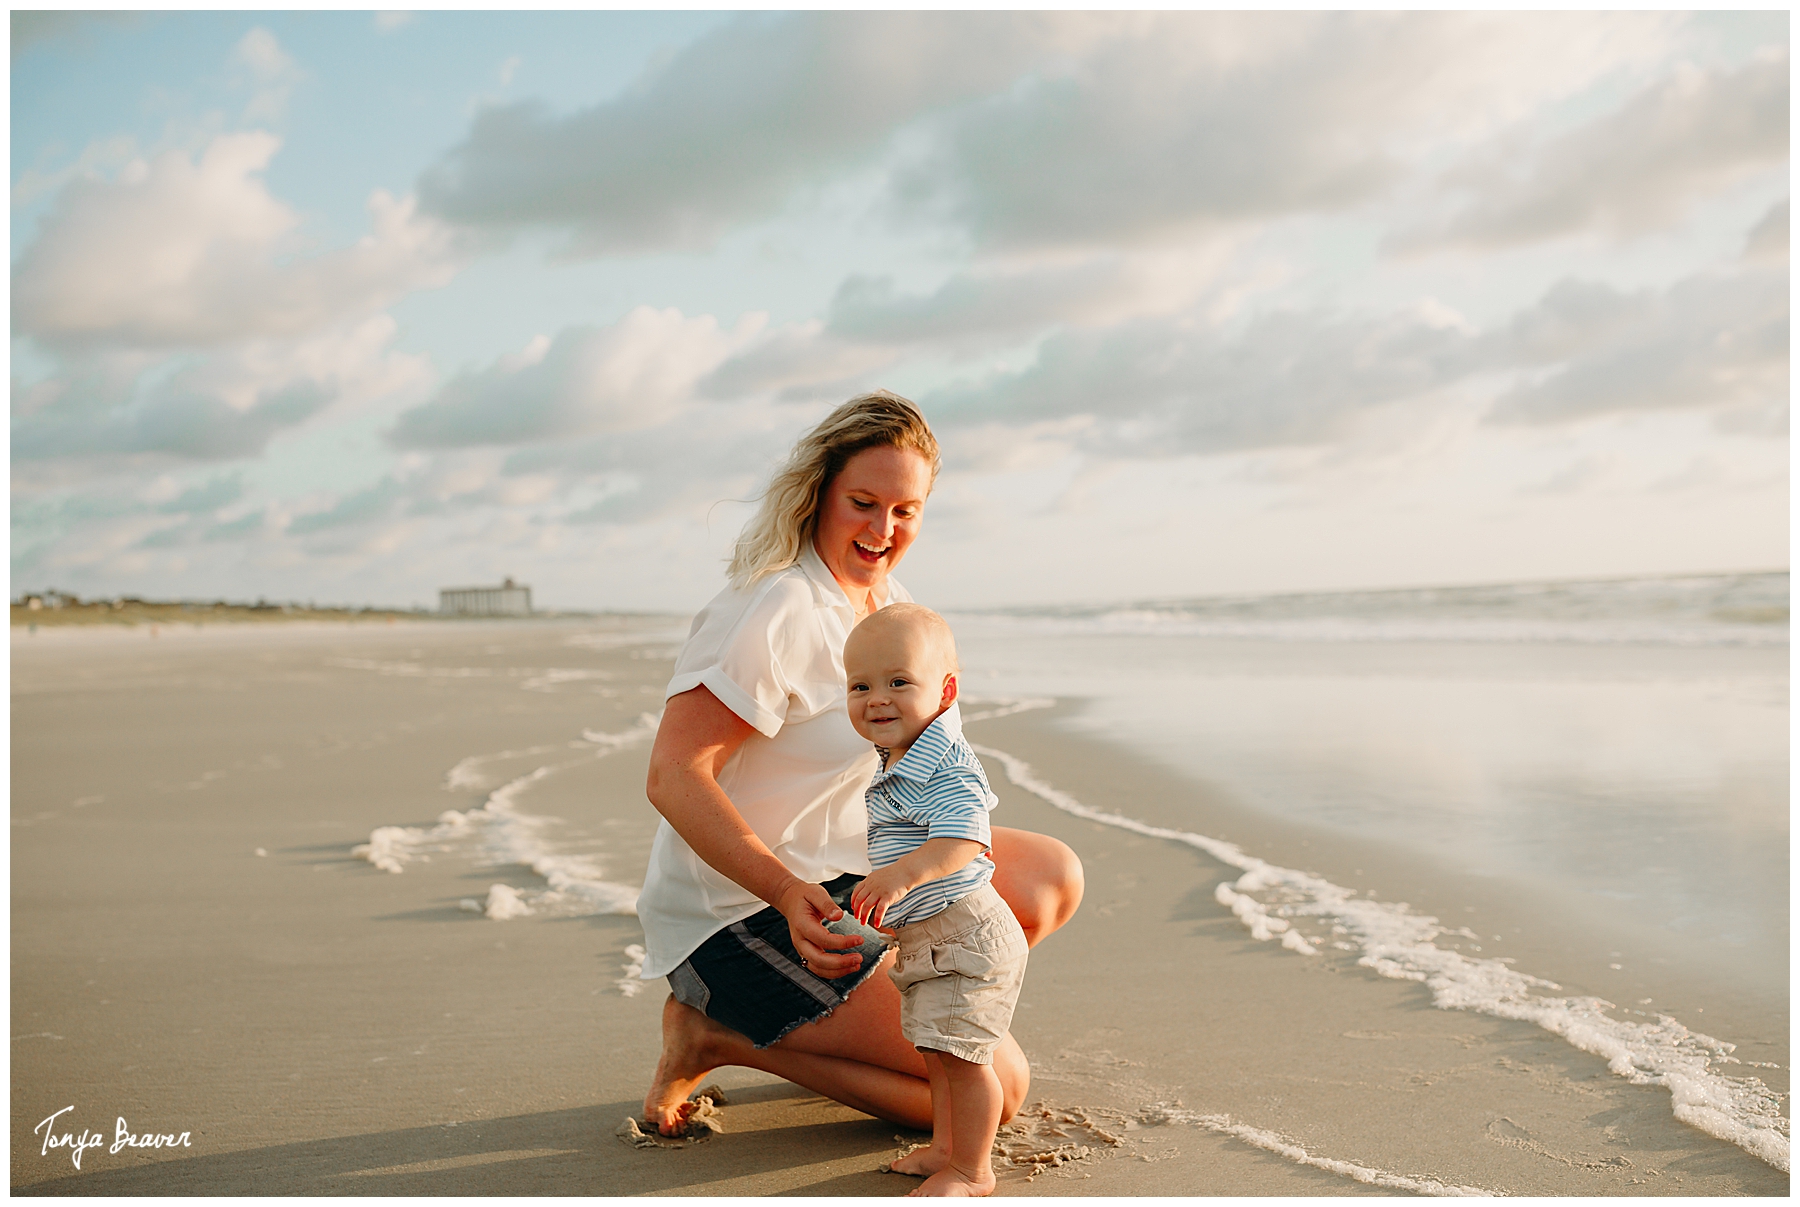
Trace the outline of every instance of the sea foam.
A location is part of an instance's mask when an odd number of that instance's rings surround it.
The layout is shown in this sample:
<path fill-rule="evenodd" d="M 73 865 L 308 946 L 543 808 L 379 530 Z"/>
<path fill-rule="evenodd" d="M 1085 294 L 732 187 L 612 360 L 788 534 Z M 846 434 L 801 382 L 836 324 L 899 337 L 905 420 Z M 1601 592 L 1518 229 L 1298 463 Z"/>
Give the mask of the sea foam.
<path fill-rule="evenodd" d="M 400 874 L 410 862 L 429 862 L 431 854 L 466 846 L 476 848 L 485 864 L 523 864 L 544 880 L 542 888 L 491 884 L 485 900 L 465 899 L 461 907 L 499 921 L 533 915 L 570 916 L 634 913 L 640 887 L 607 881 L 595 856 L 562 852 L 546 834 L 561 819 L 520 811 L 517 800 L 527 789 L 559 771 L 583 762 L 584 758 L 539 767 L 494 789 L 480 806 L 466 810 L 447 810 L 429 827 L 384 826 L 372 831 L 369 842 L 353 847 L 352 854 L 387 872 Z M 618 734 L 584 730 L 582 742 L 571 744 L 589 749 L 589 757 L 603 757 L 648 740 L 655 732 L 660 717 L 643 713 L 634 725 Z M 464 759 L 446 774 L 447 788 L 465 788 L 481 782 L 477 768 L 484 762 L 558 749 L 551 745 Z"/>
<path fill-rule="evenodd" d="M 1736 1063 L 1733 1045 L 1691 1030 L 1669 1015 L 1645 1023 L 1611 1017 L 1614 1004 L 1593 996 L 1548 996 L 1562 987 L 1515 970 L 1497 959 L 1474 958 L 1434 945 L 1436 936 L 1452 932 L 1433 917 L 1412 913 L 1404 903 L 1374 902 L 1325 879 L 1251 856 L 1232 843 L 1091 808 L 1037 776 L 1028 763 L 1003 751 L 975 744 L 976 753 L 999 760 L 1013 783 L 1072 816 L 1193 847 L 1242 873 L 1234 882 L 1219 884 L 1214 895 L 1258 940 L 1274 940 L 1301 955 L 1316 955 L 1322 943 L 1360 952 L 1358 963 L 1386 977 L 1425 983 L 1439 1008 L 1465 1010 L 1532 1023 L 1607 1061 L 1611 1071 L 1635 1084 L 1667 1087 L 1677 1120 L 1738 1146 L 1784 1172 L 1790 1164 L 1789 1121 L 1780 1115 L 1780 1097 L 1758 1078 L 1723 1075 L 1713 1064 Z M 1008 709 L 1015 712 L 1043 704 L 1033 700 Z"/>
<path fill-rule="evenodd" d="M 1227 1115 L 1198 1113 L 1167 1104 L 1156 1104 L 1141 1111 L 1139 1121 L 1147 1125 L 1186 1125 L 1234 1138 L 1297 1163 L 1349 1178 L 1364 1184 L 1428 1196 L 1449 1197 L 1493 1197 L 1496 1192 L 1475 1187 L 1447 1183 L 1431 1178 L 1415 1178 L 1339 1159 L 1317 1156 L 1295 1141 L 1270 1131 L 1234 1121 Z"/>

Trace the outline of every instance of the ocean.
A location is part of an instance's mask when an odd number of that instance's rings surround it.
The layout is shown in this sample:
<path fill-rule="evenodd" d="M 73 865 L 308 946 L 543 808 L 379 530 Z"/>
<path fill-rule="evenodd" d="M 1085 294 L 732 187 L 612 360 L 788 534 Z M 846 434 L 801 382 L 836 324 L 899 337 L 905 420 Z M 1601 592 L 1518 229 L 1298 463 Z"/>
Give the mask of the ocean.
<path fill-rule="evenodd" d="M 1245 873 L 1217 896 L 1256 934 L 1306 955 L 1337 947 L 1386 975 L 1428 983 L 1437 1005 L 1532 1021 L 1609 1060 L 1620 1076 L 1669 1087 L 1676 1116 L 1785 1168 L 1788 1005 L 1788 575 L 1767 573 L 1389 591 L 1259 596 L 953 614 L 972 712 L 1078 702 L 1059 724 L 1135 751 L 1195 783 L 1194 797 L 1114 813 L 1112 823 L 1200 847 Z M 996 749 L 1016 780 L 1063 808 L 1094 811 Z"/>

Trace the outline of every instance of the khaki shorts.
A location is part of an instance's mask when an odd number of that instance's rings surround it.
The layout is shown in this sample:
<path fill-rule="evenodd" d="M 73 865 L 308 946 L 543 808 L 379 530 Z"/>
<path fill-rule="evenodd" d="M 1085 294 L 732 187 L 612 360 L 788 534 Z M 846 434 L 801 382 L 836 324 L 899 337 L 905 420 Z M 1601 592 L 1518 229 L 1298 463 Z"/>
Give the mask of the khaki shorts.
<path fill-rule="evenodd" d="M 991 1065 L 995 1048 L 1008 1032 L 1027 964 L 1027 942 L 1012 912 L 991 885 L 983 885 L 938 913 L 897 930 L 897 958 L 890 975 L 903 997 L 901 1027 L 904 1038 L 916 1047 L 948 1053 L 973 1063 Z"/>

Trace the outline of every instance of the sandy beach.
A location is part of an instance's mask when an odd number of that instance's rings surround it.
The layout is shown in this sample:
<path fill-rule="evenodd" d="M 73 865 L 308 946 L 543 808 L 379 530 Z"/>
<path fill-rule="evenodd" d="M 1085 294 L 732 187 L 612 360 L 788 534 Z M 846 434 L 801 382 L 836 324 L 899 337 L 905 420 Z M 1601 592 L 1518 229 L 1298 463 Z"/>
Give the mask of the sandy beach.
<path fill-rule="evenodd" d="M 656 1056 L 662 985 L 633 980 L 638 921 L 617 906 L 639 882 L 655 819 L 642 791 L 649 730 L 684 622 L 666 617 L 554 621 L 126 630 L 13 633 L 12 1189 L 19 1194 L 277 1194 L 904 1195 L 916 1182 L 880 1171 L 904 1144 L 924 1139 L 748 1069 L 721 1069 L 723 1133 L 681 1146 L 633 1148 L 614 1133 L 637 1109 Z M 1014 1031 L 1035 1070 L 1029 1108 L 1003 1136 L 999 1195 L 1323 1195 L 1472 1192 L 1514 1195 L 1786 1195 L 1783 1169 L 1674 1118 L 1670 1089 L 1617 1076 L 1605 1060 L 1529 1022 L 1436 1007 L 1427 984 L 1381 977 L 1339 950 L 1305 955 L 1254 937 L 1215 892 L 1241 874 L 1196 848 L 1073 815 L 1015 779 L 1160 826 L 1196 828 L 1293 867 L 1326 841 L 1374 887 L 1403 883 L 1418 912 L 1479 916 L 1486 887 L 1423 877 L 1376 842 L 1360 850 L 1301 822 L 1274 822 L 1198 781 L 1069 725 L 1084 704 L 1067 701 L 969 722 L 1002 803 L 996 822 L 1058 835 L 1083 857 L 1088 896 L 1075 921 L 1034 952 Z M 1775 1091 L 1786 1092 L 1787 1040 L 1717 1002 L 1702 1016 Z M 177 1147 L 112 1149 L 120 1125 L 134 1135 L 174 1135 Z M 1548 975 L 1555 948 L 1525 939 L 1519 965 Z M 81 1153 L 45 1145 L 45 1133 L 101 1136 Z"/>

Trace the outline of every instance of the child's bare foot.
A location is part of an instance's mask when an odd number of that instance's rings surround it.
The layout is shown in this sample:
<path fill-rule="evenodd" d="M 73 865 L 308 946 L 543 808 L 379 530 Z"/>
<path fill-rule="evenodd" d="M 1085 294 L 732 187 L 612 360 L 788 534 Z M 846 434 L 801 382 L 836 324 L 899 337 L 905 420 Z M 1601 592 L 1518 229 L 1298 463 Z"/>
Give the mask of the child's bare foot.
<path fill-rule="evenodd" d="M 990 1168 L 978 1174 L 972 1174 L 961 1170 L 953 1165 L 948 1165 L 928 1178 L 922 1185 L 911 1192 L 908 1197 L 984 1197 L 992 1194 L 996 1185 L 996 1180 Z"/>
<path fill-rule="evenodd" d="M 680 1003 L 671 995 L 665 1003 L 663 1022 L 663 1048 L 652 1086 L 644 1099 L 644 1122 L 666 1136 L 679 1135 L 695 1105 L 687 1100 L 719 1062 L 711 1058 L 715 1031 L 721 1030 L 720 1026 L 700 1012 Z"/>
<path fill-rule="evenodd" d="M 916 1149 L 890 1164 L 888 1168 L 892 1172 L 920 1177 L 929 1177 L 949 1165 L 950 1155 L 948 1149 L 941 1149 L 933 1145 L 927 1145 Z"/>

